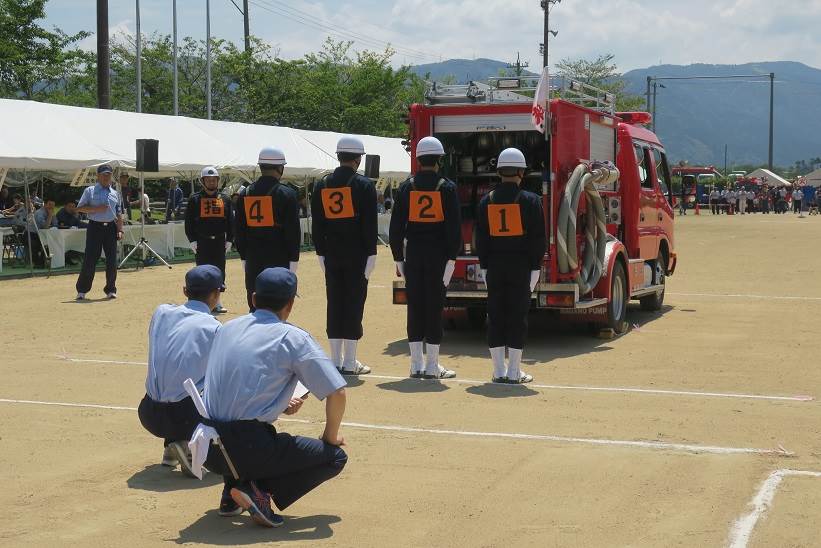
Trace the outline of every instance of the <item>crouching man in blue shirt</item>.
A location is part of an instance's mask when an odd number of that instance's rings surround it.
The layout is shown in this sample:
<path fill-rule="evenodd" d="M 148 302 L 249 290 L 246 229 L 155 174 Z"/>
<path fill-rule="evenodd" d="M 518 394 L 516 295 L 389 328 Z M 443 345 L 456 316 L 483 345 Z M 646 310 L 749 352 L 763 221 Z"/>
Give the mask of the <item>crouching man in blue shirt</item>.
<path fill-rule="evenodd" d="M 205 464 L 209 470 L 224 475 L 225 485 L 220 505 L 220 515 L 236 515 L 246 509 L 257 524 L 270 527 L 283 525 L 283 518 L 272 511 L 270 502 L 282 511 L 312 490 L 341 472 L 347 460 L 339 430 L 345 408 L 345 381 L 324 352 L 308 333 L 286 322 L 292 310 L 297 290 L 297 276 L 285 268 L 267 268 L 257 276 L 252 301 L 255 311 L 224 324 L 217 334 L 209 358 L 205 382 L 204 403 L 210 419 L 202 421 L 215 428 L 240 480 L 236 482 L 220 448 L 211 444 Z M 277 431 L 272 424 L 282 412 L 292 416 L 301 406 L 303 401 L 294 395 L 298 380 L 319 399 L 326 401 L 326 422 L 324 432 L 318 440 Z"/>
<path fill-rule="evenodd" d="M 194 381 L 198 389 L 202 391 L 209 354 L 214 337 L 221 324 L 211 315 L 224 289 L 222 273 L 218 267 L 211 265 L 202 265 L 187 271 L 184 292 L 189 301 L 183 305 L 162 304 L 154 311 L 149 328 L 149 359 L 146 383 L 146 394 L 139 406 L 138 412 L 141 423 L 151 434 L 164 439 L 165 448 L 162 464 L 174 468 L 178 463 L 186 476 L 195 477 L 190 466 L 190 457 L 187 443 L 200 420 L 200 416 L 191 398 L 187 395 L 183 383 L 188 377 Z"/>

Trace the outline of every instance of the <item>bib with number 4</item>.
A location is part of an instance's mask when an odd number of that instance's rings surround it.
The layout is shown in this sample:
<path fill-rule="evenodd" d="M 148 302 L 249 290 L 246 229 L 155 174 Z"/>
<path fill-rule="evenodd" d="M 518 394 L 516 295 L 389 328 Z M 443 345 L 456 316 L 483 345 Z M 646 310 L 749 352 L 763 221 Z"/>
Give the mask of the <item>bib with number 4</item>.
<path fill-rule="evenodd" d="M 225 218 L 225 211 L 223 205 L 223 200 L 220 198 L 200 198 L 200 218 Z"/>
<path fill-rule="evenodd" d="M 408 219 L 410 222 L 427 223 L 439 223 L 444 221 L 444 217 L 441 194 L 439 191 L 423 191 L 411 190 L 410 193 L 409 215 Z"/>
<path fill-rule="evenodd" d="M 333 220 L 355 218 L 355 213 L 353 204 L 351 186 L 336 188 L 323 188 L 321 191 L 321 199 L 326 219 L 331 219 Z"/>
<path fill-rule="evenodd" d="M 514 203 L 510 204 L 488 204 L 488 222 L 490 235 L 494 237 L 516 237 L 524 235 L 521 212 L 521 207 L 519 203 Z"/>
<path fill-rule="evenodd" d="M 275 219 L 273 207 L 273 201 L 271 196 L 245 196 L 243 200 L 247 226 L 255 228 L 268 227 L 275 227 Z"/>

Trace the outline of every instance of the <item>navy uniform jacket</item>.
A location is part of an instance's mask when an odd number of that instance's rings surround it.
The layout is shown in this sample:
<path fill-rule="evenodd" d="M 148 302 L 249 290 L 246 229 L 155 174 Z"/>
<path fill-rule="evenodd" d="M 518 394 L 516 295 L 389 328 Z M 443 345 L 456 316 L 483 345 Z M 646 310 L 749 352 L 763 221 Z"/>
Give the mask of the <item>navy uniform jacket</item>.
<path fill-rule="evenodd" d="M 357 257 L 376 255 L 377 235 L 378 230 L 376 190 L 372 182 L 364 176 L 358 175 L 351 167 L 341 166 L 335 170 L 333 174 L 316 184 L 312 198 L 312 235 L 317 255 L 322 256 L 348 257 L 352 256 Z M 328 218 L 322 199 L 322 189 L 341 189 L 349 186 L 352 203 L 351 217 L 343 218 Z M 336 202 L 329 207 L 334 207 L 341 202 Z M 340 210 L 348 210 L 340 206 Z"/>
<path fill-rule="evenodd" d="M 546 235 L 545 224 L 540 197 L 533 193 L 522 190 L 514 183 L 500 183 L 493 192 L 485 196 L 480 203 L 476 231 L 476 245 L 481 267 L 486 270 L 491 256 L 495 259 L 511 256 L 523 256 L 527 258 L 531 271 L 540 269 L 546 249 Z M 491 236 L 488 215 L 488 207 L 491 202 L 491 196 L 495 205 L 510 204 L 517 200 L 521 209 L 522 236 Z"/>
<path fill-rule="evenodd" d="M 242 259 L 246 260 L 248 256 L 264 254 L 268 248 L 278 248 L 285 251 L 290 262 L 297 262 L 299 258 L 301 235 L 296 192 L 274 177 L 262 176 L 255 182 L 248 186 L 238 198 L 235 216 L 234 242 Z M 249 198 L 258 196 L 272 196 L 274 226 L 249 226 L 249 220 L 246 215 L 246 203 L 250 203 Z M 251 214 L 264 215 L 265 211 L 256 211 Z M 252 225 L 256 222 L 250 219 Z"/>
<path fill-rule="evenodd" d="M 203 191 L 192 195 L 189 199 L 185 214 L 185 232 L 189 241 L 194 242 L 204 237 L 215 236 L 225 236 L 226 241 L 233 241 L 233 221 L 232 205 L 228 196 L 218 192 L 211 196 Z M 203 204 L 202 199 L 219 200 L 216 207 L 212 207 L 213 202 Z"/>
<path fill-rule="evenodd" d="M 404 261 L 404 240 L 443 250 L 448 259 L 455 260 L 462 247 L 460 206 L 455 183 L 434 172 L 420 171 L 415 177 L 404 182 L 395 196 L 390 225 L 390 245 L 395 261 Z M 417 222 L 409 220 L 411 191 L 437 191 L 437 186 L 441 197 L 441 203 L 444 220 L 440 222 Z M 428 202 L 428 210 L 421 209 L 422 216 L 433 216 L 435 213 Z"/>

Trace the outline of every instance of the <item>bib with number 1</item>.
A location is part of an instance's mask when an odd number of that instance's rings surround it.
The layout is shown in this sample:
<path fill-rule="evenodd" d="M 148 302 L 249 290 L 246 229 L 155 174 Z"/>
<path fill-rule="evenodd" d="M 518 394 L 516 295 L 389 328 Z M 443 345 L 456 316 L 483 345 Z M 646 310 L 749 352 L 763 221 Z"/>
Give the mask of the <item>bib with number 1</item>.
<path fill-rule="evenodd" d="M 255 228 L 268 227 L 275 227 L 275 219 L 273 205 L 273 201 L 271 196 L 248 196 L 246 195 L 243 200 L 247 226 Z"/>
<path fill-rule="evenodd" d="M 326 219 L 336 220 L 354 218 L 355 214 L 352 198 L 351 186 L 337 188 L 323 188 L 321 191 L 321 199 Z"/>
<path fill-rule="evenodd" d="M 494 237 L 516 237 L 524 235 L 521 212 L 521 208 L 519 203 L 514 203 L 510 204 L 488 204 L 488 222 L 490 235 Z"/>

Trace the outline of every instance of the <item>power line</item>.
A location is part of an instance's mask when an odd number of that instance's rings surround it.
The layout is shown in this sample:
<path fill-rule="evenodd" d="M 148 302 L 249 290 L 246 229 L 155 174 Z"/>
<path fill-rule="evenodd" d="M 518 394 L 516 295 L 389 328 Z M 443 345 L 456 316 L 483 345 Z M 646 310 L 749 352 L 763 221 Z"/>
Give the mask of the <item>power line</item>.
<path fill-rule="evenodd" d="M 351 40 L 372 47 L 381 48 L 390 47 L 399 54 L 418 59 L 436 59 L 435 55 L 397 45 L 377 39 L 368 37 L 354 32 L 337 29 L 330 24 L 324 23 L 313 16 L 294 9 L 265 3 L 261 0 L 250 0 L 254 5 L 267 11 L 301 24 L 330 34 L 345 40 Z"/>

